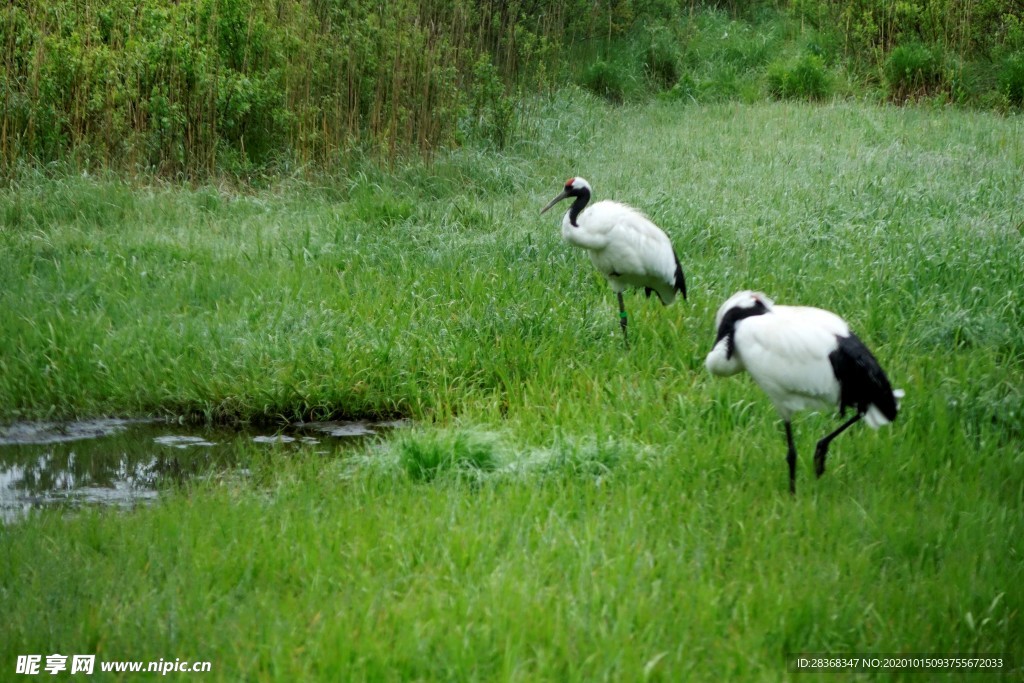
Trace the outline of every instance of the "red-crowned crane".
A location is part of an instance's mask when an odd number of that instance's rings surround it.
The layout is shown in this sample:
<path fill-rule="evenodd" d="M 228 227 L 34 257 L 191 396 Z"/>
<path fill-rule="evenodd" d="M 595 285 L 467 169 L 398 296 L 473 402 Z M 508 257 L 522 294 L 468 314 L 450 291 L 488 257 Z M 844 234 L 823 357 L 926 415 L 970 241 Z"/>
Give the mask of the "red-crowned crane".
<path fill-rule="evenodd" d="M 589 184 L 584 178 L 574 177 L 566 181 L 563 191 L 542 209 L 542 214 L 562 200 L 571 197 L 575 199 L 562 220 L 562 236 L 568 243 L 586 250 L 593 264 L 605 277 L 617 295 L 621 328 L 628 349 L 627 319 L 622 292 L 629 288 L 643 288 L 647 297 L 654 291 L 664 305 L 672 304 L 678 291 L 686 300 L 686 287 L 684 275 L 677 256 L 667 235 L 643 214 L 629 206 L 605 199 L 588 207 L 592 192 Z"/>
<path fill-rule="evenodd" d="M 851 406 L 857 413 L 819 441 L 815 453 L 815 471 L 818 478 L 824 473 L 826 457 L 831 440 L 862 418 L 875 429 L 896 419 L 902 391 L 894 390 L 877 360 L 842 318 L 830 312 L 812 307 L 778 306 L 762 293 L 741 290 L 722 304 L 716 315 L 717 338 L 704 364 L 714 375 L 727 376 L 746 370 L 768 395 L 785 424 L 790 491 L 795 494 L 796 454 L 791 425 L 792 414 L 804 409 L 838 407 L 841 418 Z"/>

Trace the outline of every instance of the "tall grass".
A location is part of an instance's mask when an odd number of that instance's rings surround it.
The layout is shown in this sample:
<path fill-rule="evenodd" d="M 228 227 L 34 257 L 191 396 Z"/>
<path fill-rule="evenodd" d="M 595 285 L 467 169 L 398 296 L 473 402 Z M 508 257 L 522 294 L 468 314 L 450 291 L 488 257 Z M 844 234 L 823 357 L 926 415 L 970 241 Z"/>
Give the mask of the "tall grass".
<path fill-rule="evenodd" d="M 906 3 L 896 3 L 879 0 L 841 0 L 834 2 L 801 0 L 791 4 L 795 14 L 820 34 L 827 57 L 843 64 L 855 82 L 876 86 L 892 101 L 927 98 L 942 102 L 1006 109 L 1019 104 L 998 87 L 996 74 L 1019 59 L 1024 52 L 1024 31 L 1022 27 L 1022 9 L 1018 3 L 999 0 L 922 0 Z"/>
<path fill-rule="evenodd" d="M 1016 168 L 1020 153 L 1015 120 L 841 107 L 761 107 L 752 115 L 728 105 L 701 111 L 666 105 L 642 111 L 654 130 L 641 143 L 601 109 L 555 99 L 541 115 L 534 140 L 496 159 L 469 149 L 438 158 L 433 165 L 409 164 L 389 178 L 368 168 L 333 186 L 300 185 L 256 194 L 235 194 L 212 187 L 181 191 L 156 185 L 142 192 L 115 180 L 29 178 L 0 196 L 5 339 L 0 395 L 10 415 L 178 412 L 241 420 L 316 415 L 408 414 L 417 418 L 461 413 L 467 396 L 523 396 L 524 390 L 546 392 L 565 360 L 590 352 L 615 366 L 645 356 L 643 349 L 625 359 L 606 343 L 613 306 L 575 253 L 565 248 L 553 227 L 536 216 L 536 207 L 568 173 L 587 173 L 601 196 L 612 195 L 643 207 L 672 233 L 696 284 L 695 303 L 666 309 L 638 306 L 637 330 L 649 334 L 651 360 L 669 357 L 695 368 L 705 341 L 690 325 L 738 287 L 759 286 L 783 301 L 813 297 L 841 311 L 871 311 L 870 327 L 904 335 L 908 344 L 1013 345 L 1017 332 L 1014 300 L 1018 230 Z M 904 293 L 884 306 L 864 306 L 891 288 Z M 777 265 L 792 249 L 800 261 L 782 270 Z"/>
<path fill-rule="evenodd" d="M 581 91 L 535 105 L 534 131 L 498 156 L 470 146 L 381 174 L 366 166 L 338 185 L 288 184 L 240 195 L 220 188 L 130 187 L 112 179 L 29 176 L 0 193 L 0 404 L 5 418 L 157 412 L 250 422 L 330 415 L 408 415 L 420 428 L 344 461 L 326 461 L 314 451 L 256 461 L 253 477 L 198 484 L 133 513 L 41 514 L 0 534 L 0 629 L 0 663 L 30 652 L 98 653 L 104 659 L 209 659 L 212 680 L 476 678 L 518 679 L 783 679 L 789 652 L 1008 653 L 1018 673 L 1022 655 L 1021 534 L 1024 351 L 1021 122 L 993 114 L 855 105 L 761 104 L 605 106 Z M 729 293 L 761 288 L 781 303 L 818 305 L 842 313 L 907 395 L 899 419 L 883 431 L 856 429 L 836 440 L 826 476 L 811 477 L 810 448 L 835 423 L 832 415 L 804 415 L 798 424 L 799 495 L 788 496 L 782 431 L 764 395 L 746 379 L 712 379 L 701 364 L 713 340 L 713 312 Z M 586 175 L 598 194 L 640 206 L 673 237 L 687 274 L 691 300 L 665 307 L 631 296 L 632 350 L 622 350 L 613 297 L 583 255 L 561 242 L 556 219 L 537 211 L 572 174 Z"/>
<path fill-rule="evenodd" d="M 532 96 L 574 82 L 613 102 L 635 102 L 661 94 L 670 99 L 754 102 L 768 95 L 826 100 L 835 95 L 903 101 L 912 96 L 1006 110 L 1021 104 L 1024 34 L 1019 13 L 995 1 L 932 0 L 900 4 L 865 0 L 732 3 L 686 1 L 454 2 L 402 0 L 393 3 L 247 0 L 48 2 L 13 0 L 0 13 L 0 174 L 7 180 L 28 169 L 47 168 L 193 180 L 229 178 L 251 183 L 271 178 L 352 171 L 364 158 L 395 160 L 485 140 L 498 149 L 529 133 Z M 930 54 L 927 77 L 905 61 L 914 54 Z"/>
<path fill-rule="evenodd" d="M 50 3 L 17 0 L 0 12 L 0 54 L 5 68 L 0 76 L 0 164 L 6 172 L 25 163 L 61 161 L 79 168 L 104 168 L 176 177 L 296 172 L 302 169 L 347 167 L 346 157 L 370 152 L 387 158 L 453 144 L 466 103 L 494 87 L 471 68 L 482 55 L 496 63 L 503 78 L 487 106 L 498 106 L 506 81 L 531 89 L 564 43 L 554 37 L 580 29 L 574 20 L 582 3 L 488 3 L 403 0 L 393 3 L 247 0 L 203 0 L 188 3 L 105 1 L 84 4 L 68 0 Z"/>

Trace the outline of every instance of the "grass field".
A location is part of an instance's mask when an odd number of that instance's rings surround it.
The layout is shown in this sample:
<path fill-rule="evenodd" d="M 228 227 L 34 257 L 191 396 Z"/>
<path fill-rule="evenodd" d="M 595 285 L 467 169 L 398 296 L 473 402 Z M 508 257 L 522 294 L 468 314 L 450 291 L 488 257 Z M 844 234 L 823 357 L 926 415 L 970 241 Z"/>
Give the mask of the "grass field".
<path fill-rule="evenodd" d="M 567 101 L 536 106 L 531 132 L 502 156 L 470 148 L 385 173 L 372 168 L 332 183 L 288 182 L 245 194 L 214 187 L 133 186 L 109 179 L 26 175 L 0 195 L 0 418 L 155 414 L 244 423 L 331 416 L 408 416 L 420 426 L 344 460 L 325 461 L 314 453 L 258 460 L 249 478 L 225 477 L 169 492 L 158 505 L 128 513 L 41 514 L 0 531 L 0 671 L 11 673 L 18 653 L 96 653 L 100 659 L 209 660 L 214 668 L 202 680 L 777 680 L 788 675 L 786 653 L 1007 653 L 1019 679 L 1024 661 L 1024 293 L 1024 122 L 978 112 L 838 105 L 602 106 L 575 92 Z M 796 498 L 788 495 L 783 432 L 768 401 L 748 378 L 714 379 L 703 368 L 718 304 L 743 287 L 764 290 L 779 303 L 818 305 L 842 313 L 907 395 L 898 421 L 877 433 L 859 425 L 834 443 L 825 477 L 812 477 L 813 442 L 835 424 L 833 415 L 804 415 L 795 424 L 800 456 Z M 599 196 L 640 206 L 672 236 L 687 274 L 691 300 L 667 307 L 629 295 L 632 350 L 623 351 L 613 296 L 582 254 L 561 242 L 557 217 L 537 214 L 569 175 L 585 175 Z"/>

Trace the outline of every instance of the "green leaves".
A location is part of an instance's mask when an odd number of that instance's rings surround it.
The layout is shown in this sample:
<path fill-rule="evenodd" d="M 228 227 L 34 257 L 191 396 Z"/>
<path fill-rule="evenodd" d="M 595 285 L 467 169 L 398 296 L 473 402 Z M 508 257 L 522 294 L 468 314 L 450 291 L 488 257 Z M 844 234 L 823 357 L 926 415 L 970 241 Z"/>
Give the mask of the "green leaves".
<path fill-rule="evenodd" d="M 917 96 L 933 93 L 944 85 L 943 57 L 942 52 L 938 47 L 928 46 L 916 41 L 894 47 L 885 62 L 885 71 L 891 99 L 900 101 Z"/>
<path fill-rule="evenodd" d="M 769 90 L 774 96 L 790 99 L 823 100 L 833 93 L 832 78 L 820 56 L 807 52 L 789 61 L 778 61 L 769 66 L 767 76 Z"/>

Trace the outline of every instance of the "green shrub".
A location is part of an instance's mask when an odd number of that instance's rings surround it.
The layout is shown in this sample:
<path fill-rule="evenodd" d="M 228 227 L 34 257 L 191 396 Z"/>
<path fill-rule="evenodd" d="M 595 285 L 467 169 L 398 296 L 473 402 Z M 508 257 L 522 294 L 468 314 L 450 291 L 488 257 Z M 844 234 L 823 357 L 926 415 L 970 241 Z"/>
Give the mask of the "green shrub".
<path fill-rule="evenodd" d="M 1024 105 L 1024 52 L 1017 52 L 1004 59 L 999 76 L 999 89 L 1007 97 L 1011 104 L 1018 106 Z"/>
<path fill-rule="evenodd" d="M 497 69 L 493 64 L 489 54 L 481 54 L 473 68 L 473 78 L 469 91 L 469 133 L 501 149 L 511 142 L 516 124 L 516 111 L 514 99 L 508 95 Z"/>
<path fill-rule="evenodd" d="M 775 22 L 768 22 L 763 25 L 755 26 L 743 21 L 734 20 L 719 12 L 712 11 L 697 16 L 691 23 L 691 34 L 686 42 L 685 61 L 689 68 L 710 72 L 726 67 L 742 71 L 759 68 L 765 64 L 774 56 L 779 44 L 781 33 L 779 25 Z"/>
<path fill-rule="evenodd" d="M 681 54 L 677 43 L 671 32 L 662 26 L 651 31 L 644 53 L 644 71 L 648 78 L 652 81 L 661 89 L 669 88 L 679 80 L 680 74 Z"/>
<path fill-rule="evenodd" d="M 766 76 L 769 91 L 773 96 L 789 99 L 823 100 L 833 93 L 833 83 L 821 57 L 810 52 L 806 52 L 795 59 L 775 62 L 768 67 Z"/>
<path fill-rule="evenodd" d="M 679 79 L 670 89 L 659 94 L 660 98 L 666 100 L 698 101 L 700 94 L 700 85 L 691 74 L 685 73 Z"/>
<path fill-rule="evenodd" d="M 918 41 L 930 44 L 941 44 L 949 51 L 969 57 L 987 53 L 1007 41 L 1012 41 L 1017 12 L 1009 11 L 1007 0 L 914 0 L 910 1 L 874 0 L 789 0 L 790 10 L 800 21 L 837 38 L 846 56 L 856 61 L 874 66 L 876 55 L 886 53 L 895 45 Z"/>
<path fill-rule="evenodd" d="M 635 82 L 635 78 L 625 64 L 620 61 L 607 61 L 599 59 L 587 67 L 581 75 L 581 85 L 595 94 L 611 102 L 620 103 L 626 100 L 628 95 L 633 89 Z"/>
<path fill-rule="evenodd" d="M 885 72 L 890 98 L 894 101 L 902 101 L 916 97 L 934 94 L 943 87 L 945 81 L 941 48 L 931 47 L 918 42 L 913 42 L 895 47 L 886 59 Z"/>
<path fill-rule="evenodd" d="M 1005 108 L 1005 97 L 998 91 L 998 71 L 993 69 L 989 59 L 967 60 L 958 55 L 947 55 L 945 67 L 945 86 L 948 90 L 950 100 L 959 105 Z"/>

